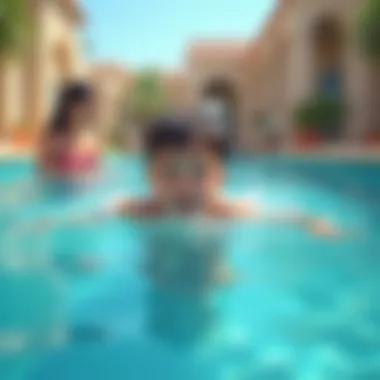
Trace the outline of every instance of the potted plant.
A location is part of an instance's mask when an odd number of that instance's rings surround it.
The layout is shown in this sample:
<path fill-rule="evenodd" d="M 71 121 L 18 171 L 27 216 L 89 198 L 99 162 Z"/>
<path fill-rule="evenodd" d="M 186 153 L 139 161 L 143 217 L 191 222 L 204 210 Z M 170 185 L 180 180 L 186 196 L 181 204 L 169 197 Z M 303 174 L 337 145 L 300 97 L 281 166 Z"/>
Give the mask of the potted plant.
<path fill-rule="evenodd" d="M 320 130 L 318 130 L 318 122 L 316 105 L 314 101 L 306 101 L 301 104 L 296 110 L 295 114 L 296 130 L 295 141 L 297 148 L 307 148 L 319 146 L 323 138 Z"/>
<path fill-rule="evenodd" d="M 369 104 L 367 126 L 370 132 L 366 136 L 366 142 L 372 145 L 379 145 L 380 141 L 380 134 L 379 130 L 380 120 L 379 112 L 380 104 L 380 0 L 364 0 L 358 19 L 357 33 L 359 50 L 367 65 L 368 84 L 368 91 L 367 95 Z"/>
<path fill-rule="evenodd" d="M 365 141 L 369 146 L 376 147 L 380 146 L 380 130 L 378 130 L 374 129 L 376 130 L 371 130 L 367 133 L 365 137 Z"/>
<path fill-rule="evenodd" d="M 340 99 L 336 98 L 320 96 L 317 96 L 301 104 L 296 111 L 295 117 L 297 127 L 296 144 L 307 148 L 319 146 L 323 141 L 330 140 L 335 140 L 340 137 L 341 127 L 343 123 L 346 112 L 346 107 Z"/>
<path fill-rule="evenodd" d="M 317 98 L 317 110 L 319 115 L 318 120 L 319 127 L 321 131 L 326 138 L 331 141 L 335 141 L 341 137 L 342 127 L 344 123 L 345 118 L 347 111 L 347 107 L 341 99 L 337 97 L 321 97 L 321 96 Z"/>

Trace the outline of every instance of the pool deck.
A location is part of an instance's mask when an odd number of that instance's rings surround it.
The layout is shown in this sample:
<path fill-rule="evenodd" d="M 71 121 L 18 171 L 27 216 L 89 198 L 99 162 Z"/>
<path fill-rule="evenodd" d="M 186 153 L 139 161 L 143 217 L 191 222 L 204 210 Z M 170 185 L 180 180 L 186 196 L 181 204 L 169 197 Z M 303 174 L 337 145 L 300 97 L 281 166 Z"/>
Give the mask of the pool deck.
<path fill-rule="evenodd" d="M 19 148 L 7 145 L 0 145 L 0 160 L 5 160 L 21 158 L 26 158 L 34 156 L 35 152 L 35 149 L 29 148 Z"/>
<path fill-rule="evenodd" d="M 353 145 L 349 146 L 336 146 L 324 147 L 319 149 L 315 149 L 308 151 L 299 151 L 292 149 L 287 150 L 279 153 L 278 156 L 303 158 L 322 160 L 352 160 L 350 159 L 359 160 L 379 160 L 380 163 L 380 146 L 373 147 Z"/>
<path fill-rule="evenodd" d="M 293 149 L 284 150 L 276 153 L 260 154 L 260 156 L 274 156 L 279 158 L 284 157 L 315 159 L 319 161 L 336 159 L 337 160 L 349 160 L 353 159 L 366 161 L 367 160 L 375 161 L 380 160 L 380 146 L 372 147 L 355 145 L 357 146 L 335 146 L 324 147 L 307 151 L 300 151 Z M 10 144 L 0 144 L 0 161 L 4 161 L 18 159 L 25 159 L 33 157 L 35 155 L 36 151 L 35 147 L 16 147 Z M 247 157 L 251 156 L 248 152 Z"/>

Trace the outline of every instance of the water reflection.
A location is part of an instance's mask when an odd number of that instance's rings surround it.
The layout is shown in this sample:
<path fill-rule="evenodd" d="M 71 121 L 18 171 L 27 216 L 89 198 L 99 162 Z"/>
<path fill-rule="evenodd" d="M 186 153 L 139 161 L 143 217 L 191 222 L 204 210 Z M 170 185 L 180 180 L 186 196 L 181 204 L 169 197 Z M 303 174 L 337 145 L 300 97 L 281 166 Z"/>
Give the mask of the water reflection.
<path fill-rule="evenodd" d="M 200 343 L 202 339 L 209 335 L 217 322 L 217 311 L 213 302 L 216 293 L 220 291 L 218 284 L 218 271 L 223 264 L 222 230 L 206 224 L 202 225 L 202 220 L 194 220 L 191 222 L 179 221 L 163 223 L 159 228 L 150 228 L 149 236 L 145 241 L 147 242 L 146 249 L 145 274 L 148 278 L 149 283 L 147 300 L 148 306 L 148 330 L 151 334 L 172 344 L 185 346 Z"/>

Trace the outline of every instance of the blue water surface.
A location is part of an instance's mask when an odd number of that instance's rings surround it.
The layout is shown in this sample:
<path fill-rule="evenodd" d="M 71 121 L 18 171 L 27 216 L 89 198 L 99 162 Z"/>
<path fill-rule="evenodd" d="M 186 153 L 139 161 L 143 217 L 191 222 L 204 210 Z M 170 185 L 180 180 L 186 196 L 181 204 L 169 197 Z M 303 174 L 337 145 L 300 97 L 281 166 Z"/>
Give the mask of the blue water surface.
<path fill-rule="evenodd" d="M 339 239 L 321 239 L 296 226 L 263 222 L 216 225 L 194 223 L 190 228 L 174 220 L 157 225 L 116 218 L 98 221 L 78 227 L 63 223 L 58 227 L 29 228 L 42 218 L 69 218 L 77 213 L 89 212 L 120 196 L 140 196 L 149 190 L 144 163 L 137 157 L 109 159 L 103 182 L 90 190 L 57 193 L 37 183 L 32 163 L 23 161 L 0 163 L 0 180 L 2 187 L 0 222 L 1 263 L 0 274 L 0 379 L 51 380 L 188 380 L 295 380 L 380 380 L 380 311 L 379 278 L 380 164 L 373 162 L 337 161 L 281 158 L 232 159 L 228 164 L 225 193 L 231 197 L 247 199 L 272 212 L 302 210 L 313 216 L 327 218 L 340 225 L 345 234 Z M 180 293 L 154 288 L 142 268 L 150 241 L 164 253 L 177 246 L 183 251 L 196 243 L 208 243 L 199 236 L 210 229 L 215 232 L 213 241 L 224 250 L 226 262 L 237 278 L 231 285 L 215 288 L 207 298 L 185 297 Z M 60 330 L 66 333 L 66 340 L 46 347 Z M 88 272 L 77 263 L 90 262 Z M 189 273 L 193 267 L 190 262 L 186 268 Z"/>

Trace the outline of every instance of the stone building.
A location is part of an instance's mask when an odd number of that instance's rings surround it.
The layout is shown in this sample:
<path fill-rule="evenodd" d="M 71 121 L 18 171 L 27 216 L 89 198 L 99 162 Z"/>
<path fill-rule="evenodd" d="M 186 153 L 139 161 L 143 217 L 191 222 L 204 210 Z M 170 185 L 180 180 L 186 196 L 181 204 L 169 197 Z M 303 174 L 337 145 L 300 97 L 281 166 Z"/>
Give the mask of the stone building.
<path fill-rule="evenodd" d="M 343 99 L 351 107 L 344 126 L 344 137 L 358 140 L 373 124 L 375 108 L 371 107 L 370 94 L 371 80 L 366 62 L 361 59 L 355 37 L 357 19 L 365 0 L 278 0 L 273 12 L 269 16 L 260 34 L 248 41 L 220 40 L 198 40 L 191 44 L 186 56 L 185 65 L 177 72 L 162 72 L 161 76 L 167 98 L 174 109 L 190 109 L 203 107 L 220 114 L 224 130 L 235 147 L 244 150 L 251 150 L 260 145 L 268 131 L 277 135 L 285 147 L 292 144 L 294 133 L 294 111 L 300 103 L 317 93 L 335 94 Z M 84 21 L 79 6 L 74 0 L 30 1 L 31 11 L 36 26 L 33 30 L 32 41 L 25 57 L 2 67 L 4 81 L 0 81 L 0 125 L 11 128 L 21 123 L 27 123 L 34 128 L 42 126 L 54 102 L 55 91 L 61 80 L 83 74 L 87 68 L 82 59 L 78 29 Z M 91 69 L 90 76 L 100 90 L 103 124 L 110 128 L 118 116 L 118 98 L 131 94 L 135 76 L 128 70 L 113 64 L 101 64 Z"/>
<path fill-rule="evenodd" d="M 29 0 L 28 4 L 31 23 L 27 48 L 23 55 L 0 64 L 0 125 L 4 133 L 10 132 L 14 128 L 25 126 L 32 131 L 37 131 L 46 121 L 53 106 L 58 87 L 63 80 L 83 76 L 86 72 L 86 65 L 83 59 L 81 41 L 78 30 L 85 20 L 79 5 L 76 0 L 57 0 L 47 1 Z"/>
<path fill-rule="evenodd" d="M 344 138 L 358 140 L 373 124 L 375 108 L 371 106 L 369 91 L 371 84 L 369 70 L 365 61 L 361 59 L 355 37 L 357 21 L 365 0 L 278 0 L 277 5 L 267 21 L 260 35 L 245 43 L 230 41 L 206 41 L 193 44 L 190 50 L 186 72 L 188 76 L 189 90 L 193 104 L 203 103 L 206 96 L 223 98 L 234 116 L 230 126 L 231 139 L 242 149 L 251 149 L 260 142 L 265 132 L 277 133 L 285 147 L 292 144 L 294 132 L 294 111 L 300 103 L 317 93 L 332 94 L 340 98 L 351 107 L 344 126 Z"/>
<path fill-rule="evenodd" d="M 244 104 L 243 92 L 242 92 L 244 80 L 241 69 L 243 54 L 245 50 L 245 43 L 241 41 L 221 40 L 202 40 L 192 44 L 188 52 L 186 70 L 189 85 L 187 90 L 189 94 L 189 99 L 194 108 L 213 108 L 215 104 L 221 106 L 222 115 L 219 115 L 224 122 L 220 125 L 228 135 L 232 142 L 240 145 L 242 141 L 241 136 L 243 135 L 244 115 L 242 108 Z"/>
<path fill-rule="evenodd" d="M 365 0 L 316 0 L 311 2 L 306 0 L 281 0 L 268 21 L 260 37 L 249 44 L 245 58 L 245 70 L 247 77 L 245 88 L 251 122 L 245 126 L 253 130 L 253 139 L 258 132 L 254 120 L 258 113 L 266 114 L 270 124 L 283 136 L 284 141 L 291 142 L 294 130 L 293 112 L 300 103 L 318 93 L 333 95 L 340 98 L 351 107 L 344 126 L 344 137 L 358 139 L 370 126 L 370 111 L 368 107 L 368 67 L 360 56 L 355 36 L 358 17 Z"/>

